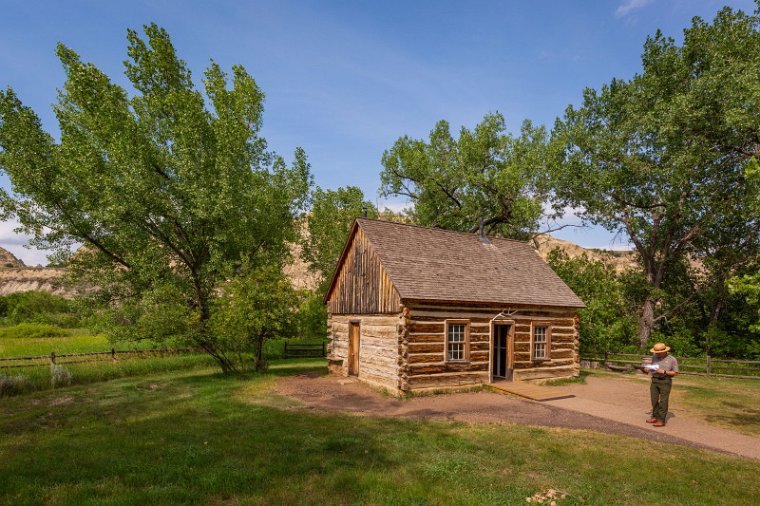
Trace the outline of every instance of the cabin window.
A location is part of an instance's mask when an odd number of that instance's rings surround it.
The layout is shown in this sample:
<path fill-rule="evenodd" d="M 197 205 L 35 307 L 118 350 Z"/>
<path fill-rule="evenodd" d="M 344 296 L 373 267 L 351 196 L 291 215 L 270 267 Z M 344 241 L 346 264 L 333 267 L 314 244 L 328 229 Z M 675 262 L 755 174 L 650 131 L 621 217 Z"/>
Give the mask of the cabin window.
<path fill-rule="evenodd" d="M 551 329 L 549 325 L 545 323 L 537 323 L 533 325 L 532 340 L 532 358 L 535 360 L 548 360 L 549 357 Z"/>
<path fill-rule="evenodd" d="M 446 322 L 446 357 L 447 361 L 466 361 L 469 355 L 469 321 L 465 320 L 450 320 Z"/>

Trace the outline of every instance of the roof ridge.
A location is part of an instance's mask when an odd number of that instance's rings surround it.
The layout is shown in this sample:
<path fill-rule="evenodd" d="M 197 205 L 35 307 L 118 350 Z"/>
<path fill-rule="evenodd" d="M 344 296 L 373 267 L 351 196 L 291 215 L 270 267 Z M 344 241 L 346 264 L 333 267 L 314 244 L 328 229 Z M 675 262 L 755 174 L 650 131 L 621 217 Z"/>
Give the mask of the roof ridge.
<path fill-rule="evenodd" d="M 385 223 L 395 225 L 410 227 L 438 232 L 442 232 L 470 236 L 477 236 L 476 232 L 459 231 L 436 227 L 431 227 L 415 224 L 398 222 L 389 220 L 360 217 L 355 219 L 359 222 L 363 221 Z M 528 240 L 523 241 L 518 239 L 505 238 L 497 236 L 493 236 L 487 235 L 486 237 L 491 240 L 511 242 L 530 245 Z"/>

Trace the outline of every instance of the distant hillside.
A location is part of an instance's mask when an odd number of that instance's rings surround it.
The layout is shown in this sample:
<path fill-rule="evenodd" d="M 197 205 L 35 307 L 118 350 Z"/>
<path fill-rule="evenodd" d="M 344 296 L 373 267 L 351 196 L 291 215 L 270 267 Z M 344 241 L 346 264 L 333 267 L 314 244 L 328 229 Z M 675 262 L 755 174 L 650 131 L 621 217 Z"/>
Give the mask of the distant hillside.
<path fill-rule="evenodd" d="M 66 271 L 66 268 L 26 267 L 24 263 L 6 250 L 0 248 L 0 295 L 7 295 L 12 293 L 39 290 L 69 298 L 75 296 L 74 292 L 63 287 L 60 282 Z M 545 260 L 551 250 L 561 249 L 572 259 L 586 254 L 589 258 L 601 261 L 613 267 L 617 273 L 636 267 L 635 253 L 628 251 L 614 251 L 595 249 L 586 249 L 571 242 L 557 239 L 547 235 L 536 237 L 537 251 Z M 317 277 L 302 258 L 300 244 L 291 245 L 292 262 L 285 267 L 284 272 L 295 288 L 314 290 L 317 286 Z"/>
<path fill-rule="evenodd" d="M 76 297 L 76 292 L 62 285 L 61 281 L 66 272 L 66 268 L 38 267 L 28 267 L 11 253 L 0 247 L 0 295 L 8 295 L 13 293 L 31 291 L 43 291 L 68 298 Z M 296 289 L 307 289 L 314 290 L 317 286 L 317 278 L 300 255 L 301 250 L 300 245 L 291 245 L 293 261 L 284 267 L 284 272 Z"/>
<path fill-rule="evenodd" d="M 17 258 L 11 253 L 3 248 L 0 247 L 0 269 L 9 268 L 25 268 L 26 266 L 23 261 Z"/>
<path fill-rule="evenodd" d="M 39 267 L 33 268 L 26 267 L 22 268 L 10 268 L 0 269 L 0 295 L 8 295 L 13 293 L 40 290 L 68 298 L 70 298 L 76 295 L 73 291 L 64 287 L 61 283 L 61 279 L 65 274 L 65 269 L 59 268 L 51 268 Z"/>
<path fill-rule="evenodd" d="M 587 249 L 568 241 L 557 239 L 548 235 L 536 236 L 537 251 L 545 260 L 551 251 L 559 248 L 571 258 L 575 258 L 586 255 L 593 260 L 600 261 L 611 266 L 617 274 L 637 267 L 636 257 L 636 253 L 632 251 L 617 251 L 598 249 Z"/>
<path fill-rule="evenodd" d="M 304 289 L 309 290 L 316 290 L 319 283 L 318 277 L 310 268 L 309 264 L 301 256 L 302 248 L 300 244 L 295 243 L 290 245 L 290 250 L 292 257 L 292 261 L 288 264 L 284 266 L 283 271 L 285 275 L 289 278 L 292 286 L 298 290 Z"/>

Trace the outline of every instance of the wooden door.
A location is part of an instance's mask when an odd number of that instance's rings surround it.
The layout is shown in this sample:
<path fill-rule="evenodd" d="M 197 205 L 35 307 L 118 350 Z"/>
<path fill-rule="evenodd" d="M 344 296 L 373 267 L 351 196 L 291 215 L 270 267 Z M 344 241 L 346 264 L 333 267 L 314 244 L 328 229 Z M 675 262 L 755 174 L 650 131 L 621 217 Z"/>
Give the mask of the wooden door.
<path fill-rule="evenodd" d="M 360 339 L 360 322 L 350 322 L 349 327 L 349 345 L 348 368 L 349 375 L 357 376 L 359 372 L 359 361 Z"/>
<path fill-rule="evenodd" d="M 492 369 L 492 375 L 494 379 L 504 379 L 511 382 L 513 375 L 512 341 L 511 324 L 495 324 L 494 327 L 492 347 L 493 352 Z"/>

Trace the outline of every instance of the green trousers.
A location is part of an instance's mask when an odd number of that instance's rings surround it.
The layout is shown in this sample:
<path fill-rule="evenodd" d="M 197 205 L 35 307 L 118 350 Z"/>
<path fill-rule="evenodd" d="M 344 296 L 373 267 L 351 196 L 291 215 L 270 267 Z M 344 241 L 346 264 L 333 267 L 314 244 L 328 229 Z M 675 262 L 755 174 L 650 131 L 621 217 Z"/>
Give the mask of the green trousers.
<path fill-rule="evenodd" d="M 653 377 L 650 388 L 652 408 L 652 417 L 656 419 L 664 422 L 666 419 L 668 411 L 668 402 L 672 384 L 672 377 L 661 378 Z"/>

